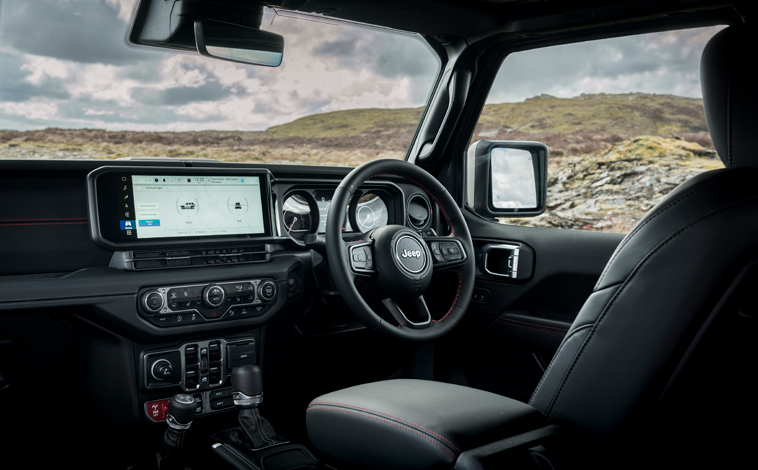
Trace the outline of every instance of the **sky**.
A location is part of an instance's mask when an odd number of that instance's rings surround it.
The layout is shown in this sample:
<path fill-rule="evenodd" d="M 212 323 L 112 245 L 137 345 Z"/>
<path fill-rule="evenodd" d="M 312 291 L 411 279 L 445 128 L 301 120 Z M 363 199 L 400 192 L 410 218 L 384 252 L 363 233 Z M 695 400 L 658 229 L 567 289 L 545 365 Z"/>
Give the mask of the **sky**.
<path fill-rule="evenodd" d="M 243 65 L 186 54 L 127 46 L 124 39 L 134 0 L 0 0 L 0 129 L 23 130 L 48 127 L 162 131 L 206 130 L 261 130 L 311 114 L 358 108 L 405 108 L 425 105 L 439 70 L 440 63 L 420 37 L 346 25 L 328 24 L 266 14 L 261 28 L 285 36 L 284 63 L 278 68 Z M 487 102 L 516 102 L 543 93 L 564 97 L 597 92 L 615 93 L 637 91 L 699 97 L 698 61 L 702 49 L 714 28 L 648 35 L 564 46 L 515 54 L 508 58 L 493 87 Z"/>
<path fill-rule="evenodd" d="M 515 53 L 506 58 L 488 96 L 487 103 L 520 102 L 528 98 L 543 94 L 564 98 L 578 96 L 582 94 L 605 93 L 613 94 L 635 92 L 675 95 L 701 99 L 699 68 L 701 54 L 709 39 L 724 27 L 712 27 L 663 32 L 570 44 Z"/>

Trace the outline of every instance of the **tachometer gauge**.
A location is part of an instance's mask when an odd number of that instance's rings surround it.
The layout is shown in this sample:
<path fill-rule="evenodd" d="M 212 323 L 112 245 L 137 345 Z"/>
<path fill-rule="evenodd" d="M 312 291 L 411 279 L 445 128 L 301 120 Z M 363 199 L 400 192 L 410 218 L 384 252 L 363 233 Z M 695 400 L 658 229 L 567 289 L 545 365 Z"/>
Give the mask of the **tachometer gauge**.
<path fill-rule="evenodd" d="M 386 225 L 388 221 L 388 210 L 386 204 L 378 195 L 371 193 L 367 193 L 360 197 L 356 206 L 355 218 L 358 231 L 363 232 Z"/>
<path fill-rule="evenodd" d="M 312 213 L 311 205 L 307 199 L 301 194 L 295 193 L 286 198 L 283 205 L 283 224 L 287 234 L 294 238 L 299 240 L 304 238 L 308 234 L 313 232 L 316 225 L 314 225 L 314 218 L 319 216 Z"/>

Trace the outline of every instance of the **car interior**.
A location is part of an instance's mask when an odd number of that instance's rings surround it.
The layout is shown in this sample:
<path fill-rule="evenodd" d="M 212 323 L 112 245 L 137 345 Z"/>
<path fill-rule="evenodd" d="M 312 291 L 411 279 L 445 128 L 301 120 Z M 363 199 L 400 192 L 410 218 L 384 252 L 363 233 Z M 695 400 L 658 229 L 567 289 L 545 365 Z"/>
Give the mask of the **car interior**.
<path fill-rule="evenodd" d="M 758 204 L 758 157 L 754 148 L 758 90 L 752 69 L 758 44 L 756 4 L 730 0 L 410 0 L 400 1 L 304 0 L 138 0 L 124 38 L 129 44 L 259 66 L 276 66 L 287 59 L 288 38 L 259 29 L 263 8 L 420 34 L 442 64 L 404 159 L 377 158 L 356 167 L 233 162 L 179 157 L 96 160 L 0 160 L 0 461 L 3 468 L 221 469 L 526 469 L 741 466 L 756 459 L 751 367 L 755 365 Z M 502 63 L 511 54 L 567 44 L 708 26 L 722 26 L 704 47 L 699 72 L 707 131 L 725 168 L 701 173 L 670 190 L 626 234 L 511 225 L 509 218 L 539 216 L 549 207 L 552 148 L 534 140 L 479 140 L 474 131 Z M 221 228 L 219 211 L 245 222 L 244 230 Z M 183 225 L 174 231 L 163 213 L 179 213 Z M 509 186 L 498 182 L 521 169 L 526 176 Z M 203 232 L 189 226 L 199 218 L 209 222 Z"/>

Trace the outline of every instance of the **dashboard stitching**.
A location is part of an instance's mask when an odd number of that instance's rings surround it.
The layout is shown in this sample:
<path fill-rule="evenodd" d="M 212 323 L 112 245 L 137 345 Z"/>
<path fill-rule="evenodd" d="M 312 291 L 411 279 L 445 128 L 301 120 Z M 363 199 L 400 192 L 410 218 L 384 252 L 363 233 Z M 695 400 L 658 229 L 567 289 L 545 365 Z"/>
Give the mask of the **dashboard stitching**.
<path fill-rule="evenodd" d="M 412 433 L 422 438 L 431 442 L 439 447 L 454 459 L 456 458 L 454 453 L 440 443 L 422 434 L 411 429 L 407 426 L 403 426 L 397 423 L 364 413 L 338 408 L 328 407 L 309 407 L 306 411 L 316 410 L 339 411 L 355 415 L 360 417 L 373 419 L 382 422 L 389 424 L 393 426 Z"/>
<path fill-rule="evenodd" d="M 452 237 L 454 232 L 454 227 L 452 222 L 448 215 L 443 206 L 437 197 L 432 194 L 433 193 L 420 183 L 413 179 L 405 175 L 397 173 L 380 173 L 367 179 L 370 179 L 378 176 L 387 175 L 399 176 L 410 181 L 425 191 L 437 204 L 451 228 L 451 233 L 446 237 Z"/>
<path fill-rule="evenodd" d="M 441 319 L 437 320 L 432 320 L 436 322 L 440 322 L 447 318 L 454 308 L 456 304 L 459 297 L 462 286 L 462 275 L 456 270 L 442 271 L 445 272 L 454 272 L 458 277 L 458 285 L 456 295 L 450 308 L 447 312 Z"/>
<path fill-rule="evenodd" d="M 16 299 L 4 300 L 0 303 L 0 307 L 27 304 L 42 304 L 70 302 L 82 302 L 94 300 L 102 300 L 124 298 L 132 298 L 136 296 L 133 294 L 122 294 L 120 295 L 108 295 L 96 297 L 88 297 L 64 299 L 43 300 L 29 299 Z"/>
<path fill-rule="evenodd" d="M 386 416 L 411 425 L 419 428 L 441 439 L 451 446 L 451 447 L 457 451 L 461 450 L 450 441 L 443 436 L 438 434 L 415 423 L 393 416 L 389 414 L 373 410 L 352 405 L 349 405 L 341 403 L 324 401 L 315 401 L 310 404 L 322 404 L 344 406 L 344 407 L 353 408 L 357 410 L 361 410 Z"/>
<path fill-rule="evenodd" d="M 52 225 L 76 225 L 89 224 L 85 221 L 83 222 L 47 222 L 41 223 L 43 222 L 27 223 L 14 223 L 8 224 L 0 222 L 0 227 L 17 226 L 29 226 Z"/>
<path fill-rule="evenodd" d="M 0 223 L 5 222 L 28 222 L 51 221 L 87 221 L 87 218 L 46 218 L 42 219 L 0 219 Z"/>

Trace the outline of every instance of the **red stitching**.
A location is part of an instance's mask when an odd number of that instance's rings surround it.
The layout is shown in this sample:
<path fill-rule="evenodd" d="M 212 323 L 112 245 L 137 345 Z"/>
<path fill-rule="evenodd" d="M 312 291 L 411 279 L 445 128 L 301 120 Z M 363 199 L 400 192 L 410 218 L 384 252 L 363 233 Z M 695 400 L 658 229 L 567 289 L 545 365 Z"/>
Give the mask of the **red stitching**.
<path fill-rule="evenodd" d="M 561 330 L 562 331 L 567 331 L 569 330 L 564 328 L 551 326 L 549 325 L 537 324 L 514 319 L 507 317 L 499 317 L 498 320 L 504 320 L 518 323 L 522 323 L 528 325 L 544 328 Z"/>
<path fill-rule="evenodd" d="M 341 406 L 357 409 L 361 410 L 386 416 L 411 425 L 421 429 L 439 438 L 444 441 L 452 447 L 457 451 L 460 452 L 457 446 L 456 446 L 451 442 L 443 436 L 440 435 L 415 423 L 396 417 L 386 413 L 380 412 L 373 410 L 352 405 L 334 402 L 320 401 L 314 401 L 310 404 L 325 404 Z"/>
<path fill-rule="evenodd" d="M 27 226 L 50 225 L 77 225 L 86 224 L 89 222 L 50 222 L 48 223 L 22 223 L 10 224 L 0 223 L 0 227 L 13 226 Z"/>
<path fill-rule="evenodd" d="M 436 322 L 440 322 L 444 320 L 452 311 L 456 304 L 459 297 L 462 286 L 462 275 L 456 270 L 442 271 L 445 272 L 455 272 L 458 276 L 458 285 L 456 295 L 452 304 L 450 308 L 444 316 L 438 320 L 432 320 Z"/>
<path fill-rule="evenodd" d="M 454 232 L 454 226 L 443 206 L 436 196 L 429 190 L 424 186 L 420 183 L 409 177 L 405 175 L 397 173 L 382 173 L 371 176 L 367 179 L 370 179 L 379 176 L 386 175 L 390 175 L 402 177 L 410 181 L 422 189 L 431 197 L 432 197 L 439 207 L 451 228 L 451 233 L 446 237 L 452 237 Z"/>
<path fill-rule="evenodd" d="M 50 219 L 0 219 L 0 223 L 5 222 L 25 222 L 46 221 L 61 221 L 76 220 L 85 221 L 89 219 L 85 218 L 52 218 Z"/>
<path fill-rule="evenodd" d="M 339 411 L 356 415 L 360 417 L 369 418 L 392 425 L 393 426 L 412 433 L 429 441 L 438 446 L 454 459 L 456 458 L 456 455 L 438 442 L 422 434 L 387 420 L 377 417 L 339 408 L 321 407 L 310 407 L 305 411 L 309 411 L 318 409 L 332 411 Z"/>
<path fill-rule="evenodd" d="M 521 327 L 529 329 L 541 331 L 550 332 L 558 334 L 564 334 L 569 330 L 565 330 L 561 329 L 561 331 L 552 330 L 552 329 L 534 327 L 523 325 L 515 323 L 509 323 L 509 322 L 498 319 L 497 322 L 508 325 L 513 326 Z"/>

